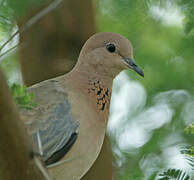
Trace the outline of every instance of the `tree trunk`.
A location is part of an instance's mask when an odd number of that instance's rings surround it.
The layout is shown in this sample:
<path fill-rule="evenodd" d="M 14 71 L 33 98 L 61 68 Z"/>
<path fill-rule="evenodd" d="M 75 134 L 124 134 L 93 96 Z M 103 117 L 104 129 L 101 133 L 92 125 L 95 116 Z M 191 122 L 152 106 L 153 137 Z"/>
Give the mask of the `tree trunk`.
<path fill-rule="evenodd" d="M 27 131 L 21 121 L 17 112 L 17 108 L 14 103 L 9 91 L 8 87 L 3 76 L 3 74 L 0 69 L 0 128 L 0 179 L 3 180 L 40 180 L 44 180 L 48 179 L 46 170 L 43 167 L 39 158 L 33 155 L 33 146 L 31 138 L 27 135 Z"/>
<path fill-rule="evenodd" d="M 91 0 L 86 0 L 82 1 L 76 0 L 64 0 L 56 9 L 49 13 L 36 23 L 21 34 L 20 35 L 20 39 L 21 47 L 19 52 L 23 77 L 25 84 L 28 86 L 47 79 L 61 75 L 70 71 L 73 67 L 77 60 L 81 48 L 85 42 L 90 36 L 96 32 L 96 27 L 94 18 L 93 5 Z M 19 27 L 20 27 L 26 23 L 28 19 L 36 14 L 40 9 L 31 12 L 27 17 L 22 20 L 18 21 Z"/>

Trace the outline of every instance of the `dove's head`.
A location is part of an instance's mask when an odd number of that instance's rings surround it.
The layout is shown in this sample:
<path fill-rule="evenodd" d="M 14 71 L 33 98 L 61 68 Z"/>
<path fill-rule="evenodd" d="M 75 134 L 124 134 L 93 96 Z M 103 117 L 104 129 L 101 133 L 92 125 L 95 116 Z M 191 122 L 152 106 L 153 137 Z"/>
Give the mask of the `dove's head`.
<path fill-rule="evenodd" d="M 88 68 L 89 71 L 90 67 L 95 72 L 103 75 L 110 76 L 114 77 L 123 70 L 129 68 L 137 72 L 139 75 L 144 76 L 143 72 L 137 65 L 134 61 L 133 58 L 133 48 L 129 40 L 119 34 L 107 32 L 102 32 L 96 34 L 89 38 L 83 47 L 80 54 L 79 60 L 78 62 L 79 66 L 84 66 Z"/>

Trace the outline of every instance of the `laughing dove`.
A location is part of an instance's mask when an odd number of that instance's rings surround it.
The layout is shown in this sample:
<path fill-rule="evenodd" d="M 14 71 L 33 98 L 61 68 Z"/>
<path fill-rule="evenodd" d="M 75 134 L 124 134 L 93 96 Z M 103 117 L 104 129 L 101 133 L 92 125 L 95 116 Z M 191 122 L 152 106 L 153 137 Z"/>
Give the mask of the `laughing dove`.
<path fill-rule="evenodd" d="M 137 66 L 133 60 L 133 52 L 131 43 L 124 37 L 114 33 L 104 32 L 93 35 L 85 44 L 82 49 L 77 63 L 73 70 L 67 74 L 56 78 L 47 80 L 28 88 L 28 91 L 35 94 L 35 99 L 38 105 L 35 109 L 31 110 L 20 109 L 21 118 L 25 121 L 29 132 L 33 137 L 38 152 L 42 157 L 47 167 L 50 174 L 53 179 L 62 180 L 75 180 L 80 179 L 89 169 L 95 161 L 98 156 L 102 146 L 105 134 L 109 111 L 109 107 L 111 95 L 112 83 L 115 76 L 125 69 L 130 68 L 142 76 L 144 76 L 143 71 Z"/>

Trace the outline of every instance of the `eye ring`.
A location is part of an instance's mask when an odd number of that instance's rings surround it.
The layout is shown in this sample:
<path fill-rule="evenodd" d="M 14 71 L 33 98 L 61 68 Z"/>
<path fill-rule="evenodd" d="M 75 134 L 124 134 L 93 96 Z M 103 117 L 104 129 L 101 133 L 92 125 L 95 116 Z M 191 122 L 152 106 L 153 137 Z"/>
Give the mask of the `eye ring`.
<path fill-rule="evenodd" d="M 114 53 L 116 51 L 116 47 L 114 43 L 108 43 L 106 44 L 106 48 L 110 53 Z"/>

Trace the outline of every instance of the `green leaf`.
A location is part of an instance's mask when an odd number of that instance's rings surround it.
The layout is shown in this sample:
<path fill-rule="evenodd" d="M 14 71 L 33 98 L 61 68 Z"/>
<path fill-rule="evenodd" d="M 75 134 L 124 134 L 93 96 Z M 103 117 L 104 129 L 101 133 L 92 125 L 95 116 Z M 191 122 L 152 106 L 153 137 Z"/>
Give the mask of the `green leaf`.
<path fill-rule="evenodd" d="M 159 173 L 158 180 L 191 180 L 190 176 L 186 174 L 187 173 L 183 171 L 178 169 L 168 169 L 168 170 L 160 174 Z"/>
<path fill-rule="evenodd" d="M 37 104 L 34 99 L 35 98 L 34 94 L 30 93 L 27 92 L 27 88 L 24 86 L 17 84 L 16 85 L 15 83 L 11 85 L 11 91 L 14 98 L 16 102 L 20 107 L 21 108 L 29 110 L 34 108 L 37 107 Z"/>
<path fill-rule="evenodd" d="M 185 129 L 186 134 L 194 134 L 194 123 L 191 124 L 187 127 Z"/>

